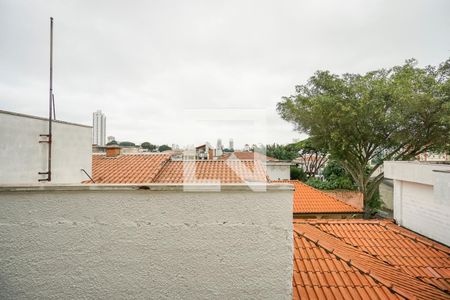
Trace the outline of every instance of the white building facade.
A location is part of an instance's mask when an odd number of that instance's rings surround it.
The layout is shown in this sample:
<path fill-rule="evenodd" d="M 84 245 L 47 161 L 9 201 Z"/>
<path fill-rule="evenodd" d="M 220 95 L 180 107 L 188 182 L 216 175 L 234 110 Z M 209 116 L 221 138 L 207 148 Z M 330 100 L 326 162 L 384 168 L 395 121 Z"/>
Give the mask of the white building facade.
<path fill-rule="evenodd" d="M 2 143 L 0 150 L 0 184 L 36 184 L 47 176 L 38 174 L 48 170 L 48 143 L 44 142 L 46 138 L 39 135 L 48 133 L 48 119 L 0 110 L 0 139 Z M 53 120 L 52 125 L 51 172 L 51 183 L 77 183 L 89 179 L 82 169 L 91 175 L 92 155 L 92 127 L 83 125 Z"/>
<path fill-rule="evenodd" d="M 393 207 L 394 218 L 398 224 L 425 236 L 450 246 L 450 164 L 415 162 L 390 161 L 384 163 L 384 173 L 386 178 L 393 179 L 394 184 Z"/>
<path fill-rule="evenodd" d="M 106 144 L 106 117 L 104 113 L 103 114 L 101 110 L 97 110 L 97 111 L 93 113 L 93 140 L 92 144 L 100 146 L 105 146 Z"/>

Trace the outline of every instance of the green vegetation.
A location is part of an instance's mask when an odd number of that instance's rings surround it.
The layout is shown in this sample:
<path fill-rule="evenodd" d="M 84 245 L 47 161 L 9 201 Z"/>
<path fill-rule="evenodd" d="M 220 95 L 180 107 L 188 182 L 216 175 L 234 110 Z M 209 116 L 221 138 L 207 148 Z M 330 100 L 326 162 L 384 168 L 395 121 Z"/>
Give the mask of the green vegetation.
<path fill-rule="evenodd" d="M 306 173 L 301 169 L 295 166 L 291 166 L 290 169 L 290 179 L 293 180 L 299 180 L 303 182 L 307 181 L 308 178 L 307 177 Z"/>
<path fill-rule="evenodd" d="M 112 141 L 107 143 L 106 145 L 108 146 L 113 145 L 118 145 L 117 141 L 113 140 Z"/>
<path fill-rule="evenodd" d="M 353 190 L 357 188 L 355 183 L 350 174 L 335 160 L 331 160 L 324 169 L 323 173 L 324 179 L 323 181 L 317 178 L 312 177 L 308 179 L 307 184 L 314 187 L 318 189 L 329 190 L 340 189 Z"/>
<path fill-rule="evenodd" d="M 275 143 L 271 145 L 267 145 L 265 149 L 266 150 L 266 154 L 267 156 L 275 158 L 279 160 L 290 160 L 288 161 L 295 159 L 298 155 L 298 153 L 288 145 L 284 145 L 276 144 Z"/>
<path fill-rule="evenodd" d="M 450 59 L 438 66 L 417 67 L 416 60 L 408 60 L 404 65 L 369 72 L 365 74 L 346 74 L 339 76 L 326 71 L 318 71 L 304 84 L 296 87 L 296 95 L 285 97 L 277 104 L 277 109 L 282 118 L 294 124 L 299 131 L 309 134 L 313 146 L 319 149 L 325 149 L 349 173 L 364 197 L 364 209 L 368 218 L 375 206 L 371 204 L 376 195 L 379 185 L 383 178 L 383 173 L 372 176 L 386 160 L 409 160 L 426 151 L 438 151 L 448 146 L 450 141 Z M 375 158 L 377 162 L 371 166 L 370 161 Z"/>
<path fill-rule="evenodd" d="M 148 142 L 143 142 L 141 145 L 141 147 L 148 150 L 149 151 L 155 151 L 157 148 L 157 146 L 152 144 Z"/>
<path fill-rule="evenodd" d="M 128 141 L 123 141 L 125 142 L 121 142 L 120 141 L 119 146 L 126 147 L 132 147 L 137 146 L 133 143 Z"/>
<path fill-rule="evenodd" d="M 172 150 L 172 148 L 167 145 L 162 145 L 158 147 L 158 151 L 161 152 L 169 150 Z"/>

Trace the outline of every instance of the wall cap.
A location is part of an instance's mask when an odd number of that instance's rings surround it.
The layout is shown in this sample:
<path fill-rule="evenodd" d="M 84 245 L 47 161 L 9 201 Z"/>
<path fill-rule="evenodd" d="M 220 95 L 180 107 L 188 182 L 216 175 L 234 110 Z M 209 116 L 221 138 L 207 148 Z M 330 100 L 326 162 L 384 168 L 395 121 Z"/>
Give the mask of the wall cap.
<path fill-rule="evenodd" d="M 31 184 L 9 185 L 0 185 L 0 192 L 26 192 L 49 191 L 128 191 L 135 190 L 162 191 L 211 192 L 234 191 L 253 191 L 258 192 L 289 191 L 293 191 L 294 189 L 293 185 L 288 183 L 253 183 L 249 185 L 245 184 L 160 184 L 47 184 Z"/>

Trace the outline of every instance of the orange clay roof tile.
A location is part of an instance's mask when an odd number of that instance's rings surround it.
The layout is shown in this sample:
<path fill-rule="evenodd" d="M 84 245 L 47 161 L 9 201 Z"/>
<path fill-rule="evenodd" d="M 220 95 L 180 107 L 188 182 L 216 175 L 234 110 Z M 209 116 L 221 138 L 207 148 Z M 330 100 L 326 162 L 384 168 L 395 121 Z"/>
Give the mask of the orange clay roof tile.
<path fill-rule="evenodd" d="M 278 159 L 264 155 L 264 154 L 257 152 L 241 151 L 237 151 L 235 152 L 231 152 L 225 153 L 218 159 L 221 160 L 252 160 L 271 161 L 278 161 Z"/>
<path fill-rule="evenodd" d="M 430 299 L 450 299 L 449 289 L 450 281 L 450 249 L 440 244 L 436 243 L 398 226 L 389 221 L 366 220 L 294 220 L 294 253 L 293 298 L 298 299 Z"/>
<path fill-rule="evenodd" d="M 170 154 L 126 154 L 115 157 L 107 157 L 104 155 L 93 155 L 93 161 L 92 172 L 95 183 L 104 184 L 149 183 L 223 183 L 268 182 L 266 170 L 264 164 L 259 161 L 242 161 L 238 160 L 222 161 L 214 161 L 210 160 L 202 161 L 170 161 Z M 91 183 L 91 181 L 84 181 L 84 183 Z"/>
<path fill-rule="evenodd" d="M 245 181 L 252 182 L 267 182 L 267 178 L 266 171 L 263 164 L 258 161 L 222 161 L 218 160 L 216 161 L 206 160 L 204 161 L 172 161 L 168 162 L 154 180 L 155 183 L 229 183 L 244 183 Z"/>
<path fill-rule="evenodd" d="M 166 162 L 170 159 L 170 155 L 164 154 L 127 154 L 114 157 L 107 157 L 104 155 L 92 155 L 92 176 L 96 184 L 97 183 L 151 183 Z"/>
<path fill-rule="evenodd" d="M 282 180 L 273 182 L 284 182 L 293 184 L 295 189 L 293 199 L 293 213 L 300 213 L 305 214 L 309 213 L 313 214 L 322 213 L 364 213 L 361 209 L 356 208 L 336 198 L 321 191 L 311 187 L 297 180 Z"/>

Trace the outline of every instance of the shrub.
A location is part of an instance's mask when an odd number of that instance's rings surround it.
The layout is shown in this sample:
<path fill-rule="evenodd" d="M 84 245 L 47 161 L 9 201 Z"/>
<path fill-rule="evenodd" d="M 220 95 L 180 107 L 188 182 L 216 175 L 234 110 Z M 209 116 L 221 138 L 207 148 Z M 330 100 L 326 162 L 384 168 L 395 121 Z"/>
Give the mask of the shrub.
<path fill-rule="evenodd" d="M 290 179 L 293 180 L 299 180 L 303 182 L 304 182 L 307 180 L 307 176 L 305 172 L 302 169 L 295 166 L 291 166 L 290 169 Z"/>

